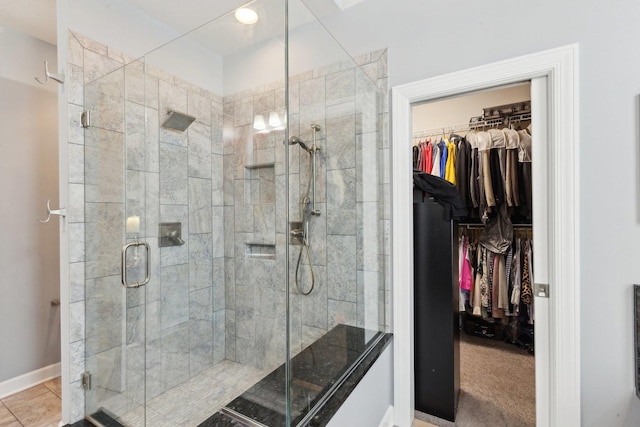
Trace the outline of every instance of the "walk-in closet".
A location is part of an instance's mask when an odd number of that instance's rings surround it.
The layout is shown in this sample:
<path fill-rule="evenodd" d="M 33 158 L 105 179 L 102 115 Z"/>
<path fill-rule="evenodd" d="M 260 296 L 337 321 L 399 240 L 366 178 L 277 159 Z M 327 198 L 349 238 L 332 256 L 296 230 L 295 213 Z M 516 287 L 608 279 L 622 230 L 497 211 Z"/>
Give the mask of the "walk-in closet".
<path fill-rule="evenodd" d="M 414 304 L 415 398 L 416 418 L 438 426 L 535 426 L 535 321 L 533 265 L 534 261 L 532 167 L 531 82 L 517 84 L 413 106 L 413 141 L 411 154 L 413 163 L 414 267 Z"/>

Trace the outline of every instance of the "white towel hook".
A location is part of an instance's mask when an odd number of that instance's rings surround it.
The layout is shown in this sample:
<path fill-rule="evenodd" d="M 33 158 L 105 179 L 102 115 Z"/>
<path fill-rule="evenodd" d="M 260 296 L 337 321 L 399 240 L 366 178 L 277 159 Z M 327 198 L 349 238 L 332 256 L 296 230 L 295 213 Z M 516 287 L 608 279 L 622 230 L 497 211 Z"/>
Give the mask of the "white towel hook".
<path fill-rule="evenodd" d="M 51 215 L 57 215 L 62 217 L 66 217 L 66 210 L 65 208 L 61 208 L 56 210 L 51 210 L 50 207 L 50 200 L 47 200 L 46 208 L 47 210 L 47 218 L 44 220 L 39 219 L 37 220 L 41 223 L 46 223 L 50 221 L 51 217 Z"/>
<path fill-rule="evenodd" d="M 47 84 L 49 80 L 50 79 L 51 79 L 61 84 L 64 84 L 64 80 L 65 80 L 64 74 L 54 74 L 49 72 L 48 67 L 48 61 L 44 61 L 45 71 L 45 79 L 46 80 L 42 81 L 37 77 L 35 77 L 35 80 L 39 82 L 41 84 Z"/>

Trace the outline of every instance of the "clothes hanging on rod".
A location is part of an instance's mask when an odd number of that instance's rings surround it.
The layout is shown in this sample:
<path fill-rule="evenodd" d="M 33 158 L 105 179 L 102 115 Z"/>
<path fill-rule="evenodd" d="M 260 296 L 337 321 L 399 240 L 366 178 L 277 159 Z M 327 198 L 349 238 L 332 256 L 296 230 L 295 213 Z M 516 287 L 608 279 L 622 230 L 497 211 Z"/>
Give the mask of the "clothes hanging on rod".
<path fill-rule="evenodd" d="M 529 221 L 532 217 L 531 138 L 530 130 L 524 129 L 517 131 L 511 128 L 493 128 L 486 130 L 471 130 L 464 136 L 457 134 L 444 135 L 438 140 L 427 138 L 420 140 L 413 148 L 413 163 L 414 169 L 443 178 L 455 185 L 467 209 L 469 218 L 478 218 L 484 223 L 488 223 L 491 217 L 498 217 L 502 205 L 506 206 L 509 218 L 515 216 Z"/>
<path fill-rule="evenodd" d="M 455 185 L 469 220 L 481 226 L 477 230 L 463 229 L 459 250 L 459 267 L 460 289 L 466 293 L 461 309 L 468 303 L 473 315 L 495 319 L 502 319 L 526 313 L 528 319 L 533 319 L 531 304 L 533 300 L 531 282 L 532 246 L 531 235 L 514 232 L 513 224 L 530 222 L 532 209 L 531 172 L 531 127 L 523 128 L 531 120 L 530 101 L 485 109 L 482 117 L 472 117 L 468 124 L 413 134 L 419 139 L 414 146 L 414 167 L 423 173 L 438 176 Z"/>
<path fill-rule="evenodd" d="M 508 322 L 508 318 L 516 318 L 521 322 L 532 325 L 534 321 L 532 285 L 533 281 L 533 244 L 530 228 L 516 230 L 513 241 L 506 253 L 496 253 L 486 248 L 479 243 L 480 230 L 461 227 L 458 250 L 460 256 L 459 267 L 460 311 L 482 318 Z"/>

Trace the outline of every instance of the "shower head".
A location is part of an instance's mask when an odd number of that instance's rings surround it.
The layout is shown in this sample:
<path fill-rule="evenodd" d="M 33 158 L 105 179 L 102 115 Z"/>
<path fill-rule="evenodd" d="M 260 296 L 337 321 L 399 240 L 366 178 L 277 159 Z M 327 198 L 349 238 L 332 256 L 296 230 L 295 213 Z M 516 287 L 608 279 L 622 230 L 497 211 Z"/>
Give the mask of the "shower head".
<path fill-rule="evenodd" d="M 308 152 L 309 153 L 311 153 L 311 150 L 299 137 L 295 136 L 291 136 L 289 139 L 289 145 L 292 145 L 299 144 L 301 148 Z"/>
<path fill-rule="evenodd" d="M 164 127 L 169 128 L 180 131 L 184 131 L 190 126 L 193 121 L 195 121 L 195 117 L 189 115 L 181 112 L 169 110 L 167 118 L 162 125 Z"/>

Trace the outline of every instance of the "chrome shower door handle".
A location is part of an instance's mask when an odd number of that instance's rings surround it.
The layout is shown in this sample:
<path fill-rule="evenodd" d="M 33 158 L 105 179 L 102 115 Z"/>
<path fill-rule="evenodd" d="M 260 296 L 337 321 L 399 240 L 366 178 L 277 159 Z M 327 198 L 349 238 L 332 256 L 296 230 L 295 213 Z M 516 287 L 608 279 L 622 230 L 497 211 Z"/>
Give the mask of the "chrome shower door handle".
<path fill-rule="evenodd" d="M 123 246 L 121 256 L 121 275 L 122 285 L 126 288 L 137 288 L 146 285 L 150 280 L 150 245 L 146 242 L 141 242 L 137 240 L 134 242 L 132 242 Z M 143 282 L 138 282 L 128 283 L 127 278 L 127 273 L 126 258 L 127 250 L 131 247 L 136 247 L 138 246 L 144 246 L 146 251 L 145 272 L 145 278 Z"/>

